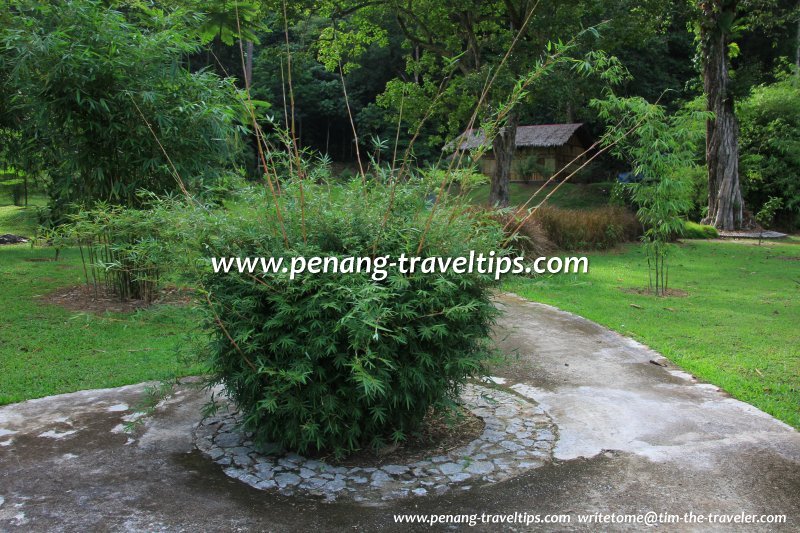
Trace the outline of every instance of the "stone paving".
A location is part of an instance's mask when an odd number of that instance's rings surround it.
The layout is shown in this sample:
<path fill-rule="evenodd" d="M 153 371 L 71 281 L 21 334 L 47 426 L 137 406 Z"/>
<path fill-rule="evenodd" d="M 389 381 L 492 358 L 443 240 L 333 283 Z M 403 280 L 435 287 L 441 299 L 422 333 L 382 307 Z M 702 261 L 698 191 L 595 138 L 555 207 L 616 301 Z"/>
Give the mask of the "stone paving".
<path fill-rule="evenodd" d="M 787 234 L 770 230 L 766 230 L 762 232 L 756 231 L 727 231 L 721 230 L 717 232 L 721 238 L 748 239 L 779 239 L 787 237 Z"/>
<path fill-rule="evenodd" d="M 406 464 L 387 464 L 376 467 L 348 467 L 331 465 L 321 460 L 305 458 L 293 453 L 265 455 L 256 451 L 251 440 L 238 429 L 237 413 L 218 414 L 202 420 L 195 432 L 195 441 L 198 449 L 222 466 L 226 474 L 258 489 L 277 491 L 284 495 L 303 494 L 322 497 L 329 502 L 343 497 L 358 501 L 388 500 L 432 494 L 442 494 L 454 488 L 469 489 L 472 485 L 499 482 L 550 462 L 556 438 L 556 429 L 547 414 L 535 404 L 512 393 L 470 383 L 462 394 L 464 406 L 485 422 L 482 435 L 469 443 L 443 454 Z"/>

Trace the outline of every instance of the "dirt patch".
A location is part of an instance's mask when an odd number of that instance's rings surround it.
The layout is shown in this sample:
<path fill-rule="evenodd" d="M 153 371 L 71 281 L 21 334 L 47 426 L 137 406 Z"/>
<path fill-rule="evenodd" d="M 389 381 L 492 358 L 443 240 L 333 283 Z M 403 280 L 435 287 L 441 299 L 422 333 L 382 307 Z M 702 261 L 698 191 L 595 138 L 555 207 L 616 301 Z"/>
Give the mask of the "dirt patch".
<path fill-rule="evenodd" d="M 630 288 L 618 287 L 621 291 L 629 294 L 633 294 L 651 296 L 655 296 L 649 289 L 645 288 Z M 689 294 L 686 290 L 669 288 L 665 292 L 664 297 L 687 297 Z"/>
<path fill-rule="evenodd" d="M 409 436 L 407 440 L 401 444 L 389 446 L 377 451 L 369 450 L 362 450 L 338 461 L 332 456 L 319 457 L 332 465 L 352 467 L 379 467 L 386 464 L 408 464 L 431 457 L 445 454 L 451 450 L 465 445 L 479 437 L 482 433 L 485 425 L 483 420 L 461 406 L 453 418 L 452 414 L 449 419 L 443 415 L 430 414 L 426 418 L 418 434 Z"/>
<path fill-rule="evenodd" d="M 150 303 L 143 300 L 122 300 L 102 286 L 98 286 L 96 290 L 93 286 L 79 285 L 62 288 L 39 298 L 41 302 L 62 307 L 72 311 L 88 312 L 99 314 L 108 312 L 123 313 L 130 312 L 148 307 L 155 304 L 164 304 L 183 305 L 188 303 L 191 298 L 191 291 L 170 287 L 163 289 L 156 300 Z"/>
<path fill-rule="evenodd" d="M 800 256 L 775 256 L 774 259 L 776 259 L 786 261 L 800 261 Z"/>

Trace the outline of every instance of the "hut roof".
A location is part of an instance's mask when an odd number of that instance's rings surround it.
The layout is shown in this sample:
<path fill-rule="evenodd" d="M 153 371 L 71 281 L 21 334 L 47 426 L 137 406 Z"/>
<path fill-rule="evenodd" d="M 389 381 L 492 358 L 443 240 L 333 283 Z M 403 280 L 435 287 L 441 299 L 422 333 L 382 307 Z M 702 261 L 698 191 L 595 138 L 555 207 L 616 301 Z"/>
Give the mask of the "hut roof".
<path fill-rule="evenodd" d="M 581 123 L 565 124 L 528 125 L 518 126 L 516 134 L 516 147 L 555 147 L 565 145 L 569 140 L 584 124 Z M 461 135 L 460 150 L 473 150 L 486 142 L 484 133 L 480 130 L 470 129 Z"/>

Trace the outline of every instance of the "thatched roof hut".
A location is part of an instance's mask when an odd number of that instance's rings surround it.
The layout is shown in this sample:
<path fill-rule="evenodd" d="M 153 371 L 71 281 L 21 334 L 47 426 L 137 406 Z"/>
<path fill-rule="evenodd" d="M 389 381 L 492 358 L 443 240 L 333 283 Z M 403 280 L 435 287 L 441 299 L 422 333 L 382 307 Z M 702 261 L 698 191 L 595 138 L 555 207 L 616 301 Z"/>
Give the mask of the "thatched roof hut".
<path fill-rule="evenodd" d="M 517 127 L 515 161 L 512 170 L 512 180 L 536 180 L 545 179 L 555 171 L 570 164 L 577 156 L 578 160 L 573 165 L 580 165 L 584 160 L 580 156 L 591 144 L 591 140 L 582 123 L 565 124 L 525 125 Z M 458 151 L 473 151 L 486 143 L 486 138 L 481 130 L 468 130 L 459 137 L 460 142 Z M 478 163 L 482 172 L 490 176 L 494 169 L 494 158 L 490 146 Z M 448 146 L 452 150 L 453 142 Z"/>

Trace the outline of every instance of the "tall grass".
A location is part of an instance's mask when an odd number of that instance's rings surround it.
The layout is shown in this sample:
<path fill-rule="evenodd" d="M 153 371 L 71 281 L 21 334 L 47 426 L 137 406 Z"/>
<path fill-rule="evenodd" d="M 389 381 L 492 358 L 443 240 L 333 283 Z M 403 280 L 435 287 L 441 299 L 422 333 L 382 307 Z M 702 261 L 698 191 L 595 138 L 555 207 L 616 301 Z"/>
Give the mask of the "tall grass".
<path fill-rule="evenodd" d="M 593 249 L 607 249 L 623 242 L 634 240 L 642 234 L 642 228 L 635 215 L 626 209 L 621 207 L 610 206 L 588 210 L 581 210 L 561 209 L 549 206 L 539 207 L 532 218 L 533 222 L 538 223 L 550 241 L 560 248 L 566 250 Z"/>
<path fill-rule="evenodd" d="M 555 251 L 557 247 L 549 237 L 539 221 L 529 218 L 526 211 L 498 210 L 491 210 L 491 217 L 498 222 L 505 228 L 505 235 L 512 249 L 530 258 L 545 256 Z M 515 234 L 507 229 L 520 225 Z"/>

